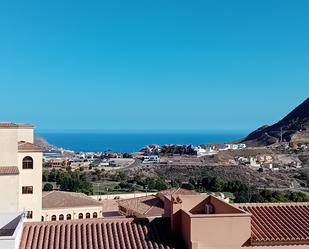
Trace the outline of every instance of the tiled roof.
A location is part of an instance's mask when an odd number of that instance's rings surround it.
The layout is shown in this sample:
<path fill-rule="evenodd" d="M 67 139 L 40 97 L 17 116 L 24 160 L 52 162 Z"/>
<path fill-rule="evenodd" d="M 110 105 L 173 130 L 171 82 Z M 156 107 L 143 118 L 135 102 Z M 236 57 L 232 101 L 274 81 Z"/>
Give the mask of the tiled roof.
<path fill-rule="evenodd" d="M 119 206 L 126 207 L 124 208 L 129 209 L 132 211 L 141 214 L 139 215 L 156 216 L 161 216 L 164 212 L 164 204 L 159 197 L 152 195 L 148 196 L 146 196 L 128 199 L 126 199 L 118 201 Z"/>
<path fill-rule="evenodd" d="M 152 249 L 156 248 L 165 249 L 169 249 L 180 248 L 174 246 L 168 224 L 169 220 L 161 218 L 152 220 L 150 223 L 147 219 L 131 219 L 123 218 L 121 219 L 100 219 L 78 220 L 51 222 L 37 222 L 25 223 L 21 240 L 20 249 L 69 249 L 118 249 Z"/>
<path fill-rule="evenodd" d="M 0 166 L 0 175 L 18 175 L 19 173 L 18 167 L 12 166 Z"/>
<path fill-rule="evenodd" d="M 59 191 L 53 191 L 49 192 L 43 192 L 42 197 L 42 208 L 45 209 L 62 208 L 71 207 L 96 206 L 101 207 L 102 205 L 101 203 L 82 193 L 69 192 Z"/>
<path fill-rule="evenodd" d="M 41 147 L 38 146 L 28 142 L 23 141 L 19 141 L 18 144 L 18 151 L 21 152 L 42 152 L 42 151 Z"/>
<path fill-rule="evenodd" d="M 112 199 L 104 199 L 99 202 L 102 203 L 102 210 L 103 208 L 102 215 L 104 217 L 124 217 L 122 213 L 120 213 L 118 205 L 118 200 Z"/>
<path fill-rule="evenodd" d="M 272 245 L 279 244 L 277 245 L 296 244 L 309 244 L 309 203 L 261 203 L 257 204 L 238 204 L 237 206 L 246 211 L 252 214 L 251 222 L 252 236 L 252 245 Z"/>
<path fill-rule="evenodd" d="M 33 125 L 29 124 L 19 124 L 8 122 L 0 122 L 0 128 L 33 128 Z"/>
<path fill-rule="evenodd" d="M 166 196 L 177 195 L 196 195 L 200 194 L 194 191 L 181 188 L 172 188 L 170 189 L 164 190 L 159 192 L 159 194 L 166 195 Z"/>

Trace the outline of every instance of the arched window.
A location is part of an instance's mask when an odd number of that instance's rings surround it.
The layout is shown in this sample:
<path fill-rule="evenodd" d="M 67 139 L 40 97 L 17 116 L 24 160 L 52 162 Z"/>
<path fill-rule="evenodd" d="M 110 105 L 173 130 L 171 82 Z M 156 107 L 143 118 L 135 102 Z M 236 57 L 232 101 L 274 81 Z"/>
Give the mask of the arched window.
<path fill-rule="evenodd" d="M 90 218 L 90 213 L 86 213 L 86 217 L 87 219 Z"/>
<path fill-rule="evenodd" d="M 79 212 L 78 219 L 83 219 L 83 215 L 84 214 L 80 213 Z"/>
<path fill-rule="evenodd" d="M 44 221 L 44 216 L 41 216 L 41 221 Z"/>
<path fill-rule="evenodd" d="M 71 220 L 71 214 L 67 214 L 66 217 L 67 220 Z"/>
<path fill-rule="evenodd" d="M 25 169 L 33 169 L 33 161 L 32 157 L 28 156 L 27 156 L 23 158 L 22 164 L 22 168 Z"/>
<path fill-rule="evenodd" d="M 60 215 L 59 216 L 59 220 L 64 220 L 64 215 L 62 214 Z"/>
<path fill-rule="evenodd" d="M 52 221 L 56 221 L 56 215 L 52 215 L 51 218 Z"/>
<path fill-rule="evenodd" d="M 94 212 L 93 214 L 93 218 L 97 218 L 98 217 L 97 212 Z"/>

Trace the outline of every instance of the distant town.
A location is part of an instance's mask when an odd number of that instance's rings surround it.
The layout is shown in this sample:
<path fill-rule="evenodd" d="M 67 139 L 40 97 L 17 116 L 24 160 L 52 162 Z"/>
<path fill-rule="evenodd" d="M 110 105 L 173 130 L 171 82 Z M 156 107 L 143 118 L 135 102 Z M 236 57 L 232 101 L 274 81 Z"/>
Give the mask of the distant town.
<path fill-rule="evenodd" d="M 309 159 L 308 114 L 308 99 L 275 125 L 261 128 L 236 142 L 230 143 L 206 144 L 196 146 L 180 144 L 149 145 L 134 153 L 102 152 L 75 152 L 50 145 L 42 138 L 34 137 L 34 125 L 5 122 L 0 123 L 0 195 L 1 199 L 0 212 L 0 248 L 10 249 L 77 248 L 91 249 L 96 248 L 164 248 L 186 248 L 191 249 L 202 248 L 227 249 L 225 240 L 232 244 L 234 248 L 269 246 L 275 249 L 283 246 L 305 248 L 309 243 L 309 184 L 308 163 Z M 285 127 L 278 130 L 276 126 L 285 124 Z M 219 239 L 224 234 L 224 240 Z"/>

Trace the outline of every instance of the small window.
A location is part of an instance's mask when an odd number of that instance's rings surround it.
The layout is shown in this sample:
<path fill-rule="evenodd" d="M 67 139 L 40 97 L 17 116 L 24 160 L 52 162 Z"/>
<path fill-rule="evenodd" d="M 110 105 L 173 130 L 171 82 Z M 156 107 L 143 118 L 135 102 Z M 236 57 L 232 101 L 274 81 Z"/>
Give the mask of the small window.
<path fill-rule="evenodd" d="M 93 214 L 93 218 L 97 218 L 98 217 L 97 212 L 94 212 Z"/>
<path fill-rule="evenodd" d="M 60 214 L 62 215 L 59 215 L 59 220 L 64 220 L 64 215 Z"/>
<path fill-rule="evenodd" d="M 52 215 L 51 218 L 52 221 L 56 221 L 56 215 Z"/>
<path fill-rule="evenodd" d="M 80 213 L 79 212 L 78 219 L 83 219 L 83 215 L 84 214 Z"/>
<path fill-rule="evenodd" d="M 44 221 L 44 216 L 41 216 L 41 221 Z"/>
<path fill-rule="evenodd" d="M 66 217 L 67 220 L 71 220 L 71 214 L 67 214 Z"/>
<path fill-rule="evenodd" d="M 22 167 L 24 169 L 33 169 L 33 161 L 32 157 L 28 156 L 27 156 L 23 158 Z"/>
<path fill-rule="evenodd" d="M 86 213 L 86 218 L 89 219 L 90 217 L 90 213 Z"/>
<path fill-rule="evenodd" d="M 22 194 L 33 194 L 33 186 L 23 186 L 22 189 Z"/>
<path fill-rule="evenodd" d="M 26 216 L 28 219 L 32 219 L 33 217 L 33 211 L 28 211 L 26 212 Z"/>

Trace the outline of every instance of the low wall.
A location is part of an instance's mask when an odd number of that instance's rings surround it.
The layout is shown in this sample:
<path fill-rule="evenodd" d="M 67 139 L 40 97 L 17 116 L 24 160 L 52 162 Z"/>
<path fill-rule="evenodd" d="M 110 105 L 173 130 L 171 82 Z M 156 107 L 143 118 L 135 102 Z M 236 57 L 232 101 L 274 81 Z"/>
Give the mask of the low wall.
<path fill-rule="evenodd" d="M 115 194 L 97 195 L 92 195 L 88 197 L 90 197 L 96 200 L 102 199 L 100 200 L 111 199 L 119 198 L 122 199 L 128 199 L 132 198 L 141 197 L 149 195 L 154 195 L 158 193 L 156 192 L 147 192 L 149 193 L 143 192 L 139 192 L 135 193 L 125 193 Z"/>

